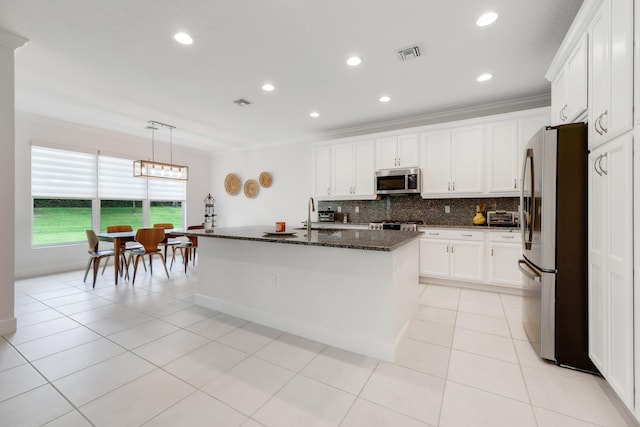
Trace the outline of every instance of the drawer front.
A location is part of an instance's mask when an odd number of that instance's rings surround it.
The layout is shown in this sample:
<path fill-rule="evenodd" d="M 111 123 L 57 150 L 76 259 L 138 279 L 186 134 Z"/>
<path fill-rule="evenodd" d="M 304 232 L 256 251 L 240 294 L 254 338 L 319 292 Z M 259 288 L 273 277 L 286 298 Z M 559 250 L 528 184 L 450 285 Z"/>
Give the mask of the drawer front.
<path fill-rule="evenodd" d="M 484 231 L 475 231 L 457 230 L 452 238 L 452 239 L 459 240 L 480 241 L 484 240 Z"/>
<path fill-rule="evenodd" d="M 422 231 L 425 233 L 420 237 L 423 238 L 453 240 L 463 240 L 480 241 L 484 240 L 484 231 L 449 228 L 444 229 L 428 228 L 422 228 L 418 231 Z"/>
<path fill-rule="evenodd" d="M 510 232 L 489 232 L 489 239 L 491 242 L 514 243 L 521 243 L 522 239 L 521 238 L 521 233 L 518 231 L 514 231 Z"/>

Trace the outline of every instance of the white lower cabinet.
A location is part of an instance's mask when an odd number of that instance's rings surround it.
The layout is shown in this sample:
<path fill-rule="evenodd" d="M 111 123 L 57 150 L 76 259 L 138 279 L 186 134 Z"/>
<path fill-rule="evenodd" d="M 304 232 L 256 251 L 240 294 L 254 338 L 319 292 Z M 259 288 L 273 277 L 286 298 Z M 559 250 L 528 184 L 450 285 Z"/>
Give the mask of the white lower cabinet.
<path fill-rule="evenodd" d="M 489 272 L 487 280 L 490 284 L 504 285 L 521 289 L 523 288 L 523 279 L 518 266 L 518 261 L 521 257 L 522 251 L 521 240 L 521 236 L 518 231 L 504 232 L 491 231 L 487 233 L 488 251 L 487 255 L 488 257 L 487 263 L 489 267 Z"/>
<path fill-rule="evenodd" d="M 480 231 L 471 231 L 448 229 L 428 229 L 421 240 L 420 245 L 420 275 L 430 277 L 482 283 L 484 275 L 484 233 Z"/>
<path fill-rule="evenodd" d="M 634 407 L 634 340 L 633 265 L 633 173 L 633 135 L 628 133 L 593 150 L 589 157 L 589 238 L 588 243 L 589 265 L 589 355 L 593 362 L 623 402 L 633 411 Z"/>

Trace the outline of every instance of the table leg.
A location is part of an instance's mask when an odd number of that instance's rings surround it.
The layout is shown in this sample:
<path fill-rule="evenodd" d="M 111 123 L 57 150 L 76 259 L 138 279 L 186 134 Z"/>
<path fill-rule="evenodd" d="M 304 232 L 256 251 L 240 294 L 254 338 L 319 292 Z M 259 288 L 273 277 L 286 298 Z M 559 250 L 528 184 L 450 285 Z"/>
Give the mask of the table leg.
<path fill-rule="evenodd" d="M 116 286 L 118 283 L 119 274 L 120 262 L 121 243 L 120 238 L 114 238 L 113 242 L 114 244 L 114 263 L 115 281 Z"/>

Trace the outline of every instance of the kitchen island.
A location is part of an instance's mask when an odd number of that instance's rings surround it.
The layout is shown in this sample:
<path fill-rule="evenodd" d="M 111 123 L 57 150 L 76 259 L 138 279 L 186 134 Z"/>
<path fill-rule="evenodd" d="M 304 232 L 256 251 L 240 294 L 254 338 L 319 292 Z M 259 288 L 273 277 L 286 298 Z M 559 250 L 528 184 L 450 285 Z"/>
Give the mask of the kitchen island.
<path fill-rule="evenodd" d="M 295 235 L 266 235 L 273 227 L 252 227 L 216 228 L 212 234 L 199 230 L 187 233 L 199 236 L 196 304 L 208 308 L 348 350 L 389 361 L 395 361 L 399 345 L 407 334 L 409 323 L 417 310 L 418 292 L 419 232 L 344 229 L 314 230 L 308 236 L 306 229 L 296 231 Z"/>

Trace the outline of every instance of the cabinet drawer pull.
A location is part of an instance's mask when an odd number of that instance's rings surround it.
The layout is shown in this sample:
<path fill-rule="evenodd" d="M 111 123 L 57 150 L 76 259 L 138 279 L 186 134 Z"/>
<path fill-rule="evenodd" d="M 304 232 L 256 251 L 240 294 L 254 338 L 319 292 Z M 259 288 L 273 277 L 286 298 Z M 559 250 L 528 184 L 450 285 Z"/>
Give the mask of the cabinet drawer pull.
<path fill-rule="evenodd" d="M 461 234 L 462 237 L 473 237 L 473 235 L 471 234 Z"/>
<path fill-rule="evenodd" d="M 434 236 L 438 236 L 441 234 L 439 233 L 430 232 L 427 234 Z"/>
<path fill-rule="evenodd" d="M 514 236 L 500 236 L 504 239 L 514 239 Z"/>

